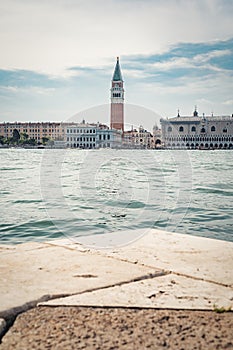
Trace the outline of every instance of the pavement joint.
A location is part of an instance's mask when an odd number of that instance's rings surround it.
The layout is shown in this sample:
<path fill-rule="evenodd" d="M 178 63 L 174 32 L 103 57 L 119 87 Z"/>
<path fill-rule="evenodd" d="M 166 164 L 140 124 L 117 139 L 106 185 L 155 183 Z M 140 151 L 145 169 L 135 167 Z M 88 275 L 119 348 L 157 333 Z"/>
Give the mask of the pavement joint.
<path fill-rule="evenodd" d="M 169 273 L 179 276 L 180 276 L 188 278 L 195 280 L 202 281 L 213 284 L 221 286 L 228 288 L 231 288 L 231 290 L 233 286 L 231 284 L 227 284 L 220 282 L 215 281 L 204 278 L 199 277 L 195 276 L 193 276 L 183 273 L 181 273 L 170 270 Z"/>
<path fill-rule="evenodd" d="M 7 324 L 1 329 L 0 336 L 0 343 L 2 338 L 8 331 L 13 325 L 15 320 L 18 315 L 38 306 L 41 306 L 42 303 L 52 300 L 62 298 L 88 293 L 113 287 L 120 286 L 131 283 L 149 279 L 162 276 L 169 274 L 169 272 L 165 271 L 158 271 L 160 272 L 146 274 L 129 280 L 111 284 L 106 286 L 88 289 L 81 292 L 68 293 L 64 294 L 57 294 L 45 295 L 40 298 L 26 303 L 20 306 L 5 310 L 0 312 L 0 319 L 3 319 Z"/>
<path fill-rule="evenodd" d="M 172 270 L 166 270 L 164 269 L 165 274 L 173 274 L 179 276 L 186 277 L 194 280 L 203 281 L 217 285 L 218 285 L 229 288 L 233 288 L 233 285 L 215 281 L 201 277 L 193 276 L 188 274 L 182 273 L 177 272 Z M 144 267 L 154 269 L 152 268 L 156 268 L 154 266 L 147 264 L 141 263 L 137 260 L 136 259 L 131 261 L 127 259 L 122 258 L 115 256 L 117 257 L 110 255 L 105 255 L 109 258 L 110 258 L 124 262 L 133 264 L 137 264 Z M 157 269 L 160 270 L 160 268 Z"/>
<path fill-rule="evenodd" d="M 90 252 L 90 249 L 86 248 L 84 248 L 81 244 L 73 243 L 78 245 L 74 247 L 73 246 L 65 245 L 66 244 L 62 245 L 56 244 L 54 243 L 46 242 L 46 247 L 57 247 L 66 249 L 71 251 L 75 251 L 77 250 L 81 253 L 85 253 Z"/>
<path fill-rule="evenodd" d="M 74 293 L 76 292 L 68 294 L 70 295 L 66 295 L 68 298 L 68 296 L 72 296 L 84 294 L 106 289 L 110 288 L 115 287 L 126 285 L 132 283 L 141 281 L 158 277 L 164 276 L 170 274 L 170 272 L 164 271 L 158 271 L 160 272 L 146 274 L 129 280 L 125 281 L 118 282 L 104 286 L 94 288 L 90 288 L 80 292 Z M 41 301 L 36 305 L 40 306 L 40 303 L 43 301 Z M 59 298 L 61 297 L 56 297 Z M 1 317 L 1 313 L 0 315 Z"/>

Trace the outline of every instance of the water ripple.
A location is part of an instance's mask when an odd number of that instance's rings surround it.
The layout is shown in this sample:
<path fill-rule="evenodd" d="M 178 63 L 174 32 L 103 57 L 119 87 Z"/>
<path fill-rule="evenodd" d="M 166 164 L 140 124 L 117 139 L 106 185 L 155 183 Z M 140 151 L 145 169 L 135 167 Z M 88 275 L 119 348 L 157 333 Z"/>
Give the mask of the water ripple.
<path fill-rule="evenodd" d="M 130 151 L 100 150 L 92 152 L 86 152 L 75 150 L 66 150 L 64 156 L 54 150 L 47 150 L 46 155 L 48 162 L 48 167 L 43 168 L 43 152 L 36 150 L 0 150 L 0 165 L 1 177 L 0 200 L 1 209 L 0 238 L 2 243 L 19 243 L 32 240 L 46 240 L 64 236 L 69 237 L 79 237 L 84 235 L 99 234 L 115 231 L 119 232 L 129 229 L 149 229 L 153 227 L 172 231 L 233 241 L 232 209 L 233 205 L 233 181 L 232 177 L 233 159 L 231 151 L 212 152 L 192 151 L 154 151 Z M 62 164 L 58 163 L 62 158 Z"/>

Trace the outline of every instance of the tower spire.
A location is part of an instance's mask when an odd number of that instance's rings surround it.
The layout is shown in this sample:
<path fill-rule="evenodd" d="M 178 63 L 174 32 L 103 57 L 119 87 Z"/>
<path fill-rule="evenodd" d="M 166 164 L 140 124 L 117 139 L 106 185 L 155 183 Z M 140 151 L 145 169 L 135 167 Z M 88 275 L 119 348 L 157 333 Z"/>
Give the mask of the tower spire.
<path fill-rule="evenodd" d="M 121 70 L 120 68 L 119 57 L 117 57 L 117 60 L 113 76 L 112 81 L 123 81 Z"/>

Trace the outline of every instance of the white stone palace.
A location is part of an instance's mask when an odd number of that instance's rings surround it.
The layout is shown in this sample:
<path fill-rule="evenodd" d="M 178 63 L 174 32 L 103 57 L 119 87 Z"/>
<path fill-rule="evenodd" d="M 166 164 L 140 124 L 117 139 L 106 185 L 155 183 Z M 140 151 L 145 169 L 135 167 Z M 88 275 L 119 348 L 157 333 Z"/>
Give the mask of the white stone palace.
<path fill-rule="evenodd" d="M 179 111 L 177 116 L 172 118 L 160 120 L 162 129 L 162 143 L 164 148 L 175 149 L 233 149 L 233 116 L 213 116 L 215 115 L 207 116 L 203 115 L 199 116 L 196 107 L 192 116 L 180 116 Z"/>
<path fill-rule="evenodd" d="M 66 147 L 71 148 L 91 149 L 106 148 L 119 148 L 121 145 L 122 135 L 122 131 L 114 129 L 111 129 L 106 125 L 98 123 L 86 123 L 84 119 L 81 123 L 71 123 L 66 125 L 65 127 Z"/>

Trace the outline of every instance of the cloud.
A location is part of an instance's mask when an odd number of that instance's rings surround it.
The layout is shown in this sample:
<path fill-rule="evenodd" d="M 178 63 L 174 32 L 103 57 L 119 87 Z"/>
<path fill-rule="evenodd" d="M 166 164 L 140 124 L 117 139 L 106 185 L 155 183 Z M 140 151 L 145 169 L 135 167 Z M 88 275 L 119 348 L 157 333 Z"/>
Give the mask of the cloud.
<path fill-rule="evenodd" d="M 232 50 L 228 49 L 223 50 L 219 49 L 220 50 L 213 50 L 207 53 L 201 54 L 199 54 L 194 57 L 194 61 L 198 62 L 199 63 L 207 62 L 213 59 L 213 58 L 225 56 L 230 55 L 232 54 Z"/>
<path fill-rule="evenodd" d="M 49 95 L 55 91 L 55 88 L 44 88 L 36 86 L 27 87 L 9 86 L 0 86 L 0 92 L 7 92 L 17 94 L 29 94 L 36 95 L 34 94 L 45 95 Z"/>
<path fill-rule="evenodd" d="M 190 87 L 191 92 L 190 83 L 196 82 L 202 91 L 208 89 L 211 91 L 216 88 L 220 89 L 224 89 L 224 84 L 228 83 L 227 87 L 232 86 L 228 80 L 232 81 L 233 73 L 233 64 L 232 60 L 233 54 L 233 39 L 225 41 L 215 41 L 211 43 L 182 43 L 172 47 L 164 53 L 136 57 L 134 56 L 130 59 L 128 55 L 126 66 L 128 72 L 133 71 L 132 77 L 137 81 L 139 80 L 147 85 L 158 86 L 158 85 L 167 90 L 175 88 L 176 90 L 179 86 L 187 88 Z M 217 78 L 219 85 L 218 87 L 215 82 Z M 127 75 L 131 78 L 130 74 Z M 207 87 L 207 81 L 209 85 Z"/>
<path fill-rule="evenodd" d="M 118 0 L 89 0 L 85 1 L 81 0 L 40 1 L 34 0 L 11 0 L 5 1 L 1 0 L 0 5 L 0 39 L 1 45 L 0 68 L 5 69 L 22 69 L 46 73 L 46 74 L 63 76 L 74 72 L 66 68 L 77 66 L 90 66 L 95 67 L 102 64 L 109 64 L 109 60 L 119 55 L 148 55 L 161 53 L 165 51 L 172 45 L 182 42 L 189 42 L 193 43 L 202 41 L 225 40 L 233 36 L 232 18 L 233 6 L 232 1 L 220 0 L 201 0 L 193 1 L 177 0 L 157 1 L 147 0 L 128 1 Z"/>
<path fill-rule="evenodd" d="M 55 79 L 51 77 L 51 76 L 47 74 L 43 74 L 36 72 L 28 70 L 16 69 L 14 70 L 0 69 L 0 85 L 3 86 L 13 86 L 28 87 L 35 86 L 48 87 L 46 88 L 59 86 L 60 82 L 65 80 L 63 79 Z"/>
<path fill-rule="evenodd" d="M 227 100 L 223 102 L 223 104 L 229 106 L 233 106 L 233 99 L 229 99 L 231 100 Z"/>
<path fill-rule="evenodd" d="M 213 104 L 213 101 L 203 98 L 199 98 L 201 99 L 197 99 L 198 105 L 199 103 L 204 104 L 211 104 L 209 105 Z"/>

